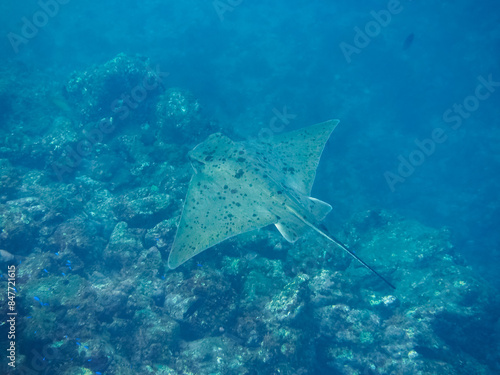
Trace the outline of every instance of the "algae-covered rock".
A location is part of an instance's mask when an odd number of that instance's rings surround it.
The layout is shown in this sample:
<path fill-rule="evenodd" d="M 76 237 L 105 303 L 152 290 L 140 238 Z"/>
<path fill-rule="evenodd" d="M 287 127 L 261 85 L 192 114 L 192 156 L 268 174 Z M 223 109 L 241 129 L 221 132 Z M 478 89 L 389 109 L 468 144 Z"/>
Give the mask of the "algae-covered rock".
<path fill-rule="evenodd" d="M 101 65 L 96 65 L 86 70 L 73 73 L 65 86 L 65 96 L 74 105 L 78 106 L 81 117 L 86 121 L 95 121 L 107 116 L 115 115 L 123 120 L 131 113 L 144 113 L 148 108 L 147 103 L 148 99 L 157 94 L 160 89 L 164 84 L 162 80 L 166 78 L 166 74 L 156 67 L 152 66 L 146 57 L 133 57 L 122 53 Z"/>
<path fill-rule="evenodd" d="M 316 273 L 313 278 L 309 281 L 308 286 L 311 292 L 310 302 L 314 307 L 319 308 L 325 306 L 335 305 L 339 303 L 347 303 L 352 297 L 348 291 L 342 277 L 341 272 L 326 269 L 322 269 Z"/>
<path fill-rule="evenodd" d="M 147 246 L 157 246 L 161 250 L 168 250 L 172 243 L 177 229 L 176 224 L 179 218 L 175 217 L 160 222 L 154 227 L 146 231 L 145 242 Z"/>
<path fill-rule="evenodd" d="M 303 311 L 307 298 L 308 300 L 307 291 L 307 282 L 310 278 L 306 275 L 299 275 L 285 286 L 281 292 L 273 297 L 271 301 L 266 305 L 265 310 L 271 316 L 278 321 L 289 323 L 299 317 L 299 314 Z"/>
<path fill-rule="evenodd" d="M 113 268 L 115 268 L 126 265 L 131 265 L 133 261 L 137 256 L 139 252 L 143 249 L 143 246 L 138 233 L 136 231 L 129 229 L 127 223 L 122 221 L 117 224 L 111 234 L 108 244 L 103 252 L 104 260 Z"/>
<path fill-rule="evenodd" d="M 141 227 L 148 226 L 165 216 L 170 209 L 172 204 L 172 200 L 168 194 L 149 194 L 145 196 L 139 196 L 144 194 L 140 194 L 135 200 L 133 196 L 129 198 L 124 198 L 121 202 L 117 203 L 113 210 L 118 219 L 125 222 L 134 227 Z"/>
<path fill-rule="evenodd" d="M 210 124 L 207 120 L 203 118 L 198 100 L 188 91 L 177 88 L 171 88 L 158 97 L 152 121 L 156 130 L 157 128 L 161 138 L 171 143 L 179 143 L 196 139 L 200 141 L 214 130 L 214 126 Z"/>
<path fill-rule="evenodd" d="M 244 298 L 243 301 L 249 306 L 256 303 L 261 298 L 265 296 L 267 297 L 281 289 L 286 282 L 286 278 L 283 270 L 283 266 L 281 260 L 274 260 L 263 258 L 255 258 L 250 261 L 246 271 L 248 273 L 243 276 L 244 282 L 242 293 Z"/>
<path fill-rule="evenodd" d="M 102 251 L 105 247 L 105 239 L 99 236 L 101 227 L 97 221 L 90 221 L 87 217 L 75 216 L 75 217 L 64 222 L 58 226 L 48 241 L 51 245 L 58 249 L 68 249 L 81 257 L 90 260 L 95 260 L 101 256 Z"/>
<path fill-rule="evenodd" d="M 169 363 L 173 351 L 176 347 L 180 329 L 179 323 L 175 321 L 167 316 L 162 317 L 148 309 L 137 311 L 134 316 L 134 320 L 141 322 L 131 333 L 133 340 L 129 340 L 125 345 L 129 349 L 132 362 L 139 364 L 144 362 L 151 363 Z"/>
<path fill-rule="evenodd" d="M 12 166 L 8 159 L 0 159 L 0 203 L 13 199 L 13 194 L 18 188 L 20 184 L 20 177 L 17 169 Z"/>
<path fill-rule="evenodd" d="M 23 255 L 27 254 L 36 245 L 39 240 L 39 232 L 43 226 L 53 218 L 53 211 L 38 197 L 32 196 L 8 201 L 4 204 L 0 204 L 0 227 L 2 228 L 0 234 L 0 246 L 6 249 L 15 249 L 16 253 Z"/>

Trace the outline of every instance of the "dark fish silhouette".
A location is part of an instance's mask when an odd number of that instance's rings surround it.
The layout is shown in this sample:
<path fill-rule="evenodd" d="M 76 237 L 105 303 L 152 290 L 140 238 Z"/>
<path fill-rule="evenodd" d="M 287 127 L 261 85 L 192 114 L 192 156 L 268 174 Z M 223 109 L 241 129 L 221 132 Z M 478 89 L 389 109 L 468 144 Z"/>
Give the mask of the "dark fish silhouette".
<path fill-rule="evenodd" d="M 412 44 L 414 40 L 415 35 L 413 34 L 415 33 L 410 33 L 406 38 L 403 45 L 403 50 L 406 50 L 411 47 Z"/>

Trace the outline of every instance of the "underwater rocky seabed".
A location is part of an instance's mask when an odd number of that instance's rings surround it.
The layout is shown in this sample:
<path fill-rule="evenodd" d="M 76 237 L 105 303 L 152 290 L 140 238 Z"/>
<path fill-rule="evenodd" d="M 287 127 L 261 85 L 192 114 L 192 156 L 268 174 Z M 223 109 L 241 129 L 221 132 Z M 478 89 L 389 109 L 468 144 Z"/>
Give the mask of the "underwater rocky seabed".
<path fill-rule="evenodd" d="M 196 99 L 187 91 L 166 86 L 145 58 L 120 55 L 108 62 L 73 74 L 63 82 L 27 75 L 18 67 L 3 67 L 0 84 L 0 119 L 3 123 L 0 150 L 0 247 L 18 256 L 17 281 L 17 364 L 25 374 L 288 374 L 491 374 L 500 372 L 498 306 L 498 295 L 455 253 L 447 230 L 430 228 L 383 211 L 359 212 L 346 221 L 341 239 L 398 287 L 394 291 L 312 233 L 290 246 L 273 227 L 245 234 L 204 252 L 176 270 L 167 270 L 166 261 L 191 172 L 186 152 L 219 128 L 215 122 L 205 118 Z M 0 293 L 0 315 L 7 316 L 7 293 Z M 90 150 L 83 147 L 84 133 L 99 140 Z M 6 348 L 7 325 L 0 326 L 1 346 Z M 1 283 L 6 291 L 7 264 L 3 264 Z M 146 81 L 146 94 L 136 87 Z M 126 92 L 131 99 L 118 100 Z M 101 121 L 113 115 L 113 123 Z M 222 130 L 231 137 L 231 129 Z"/>

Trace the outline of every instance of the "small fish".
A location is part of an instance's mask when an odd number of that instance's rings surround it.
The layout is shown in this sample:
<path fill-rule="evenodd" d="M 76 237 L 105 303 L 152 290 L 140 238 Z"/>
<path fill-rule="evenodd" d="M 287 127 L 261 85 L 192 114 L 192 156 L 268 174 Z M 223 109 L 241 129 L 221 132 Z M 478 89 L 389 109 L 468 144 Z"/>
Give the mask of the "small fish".
<path fill-rule="evenodd" d="M 406 38 L 403 45 L 403 50 L 406 50 L 411 47 L 412 44 L 414 40 L 415 35 L 413 34 L 415 33 L 410 33 Z"/>

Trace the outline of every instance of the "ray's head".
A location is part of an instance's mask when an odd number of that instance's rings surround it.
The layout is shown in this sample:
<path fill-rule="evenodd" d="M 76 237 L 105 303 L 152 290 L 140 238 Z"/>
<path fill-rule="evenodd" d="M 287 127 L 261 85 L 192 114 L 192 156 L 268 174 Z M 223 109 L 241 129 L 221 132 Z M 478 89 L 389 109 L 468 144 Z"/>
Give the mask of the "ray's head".
<path fill-rule="evenodd" d="M 228 156 L 232 153 L 235 147 L 235 144 L 232 140 L 220 133 L 216 133 L 211 135 L 203 142 L 198 145 L 188 153 L 188 155 L 195 170 L 197 166 L 207 164 Z"/>

